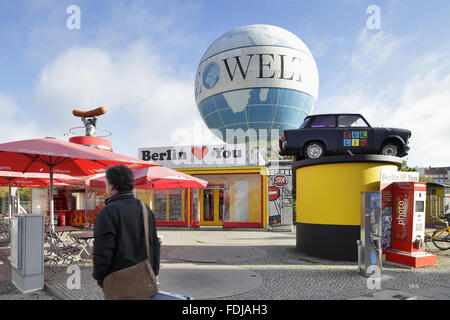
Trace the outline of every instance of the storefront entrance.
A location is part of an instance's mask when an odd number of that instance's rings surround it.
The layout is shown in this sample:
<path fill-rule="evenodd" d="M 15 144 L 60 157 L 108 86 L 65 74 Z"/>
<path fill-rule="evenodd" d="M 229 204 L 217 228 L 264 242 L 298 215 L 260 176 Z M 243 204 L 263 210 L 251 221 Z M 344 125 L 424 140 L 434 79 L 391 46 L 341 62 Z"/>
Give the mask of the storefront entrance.
<path fill-rule="evenodd" d="M 228 216 L 229 210 L 229 192 L 228 185 L 224 184 L 209 184 L 208 187 L 200 191 L 201 206 L 200 225 L 207 226 L 222 226 L 224 220 Z"/>
<path fill-rule="evenodd" d="M 145 203 L 151 203 L 151 208 L 156 218 L 158 227 L 177 227 L 198 228 L 202 226 L 212 226 L 225 229 L 242 228 L 266 228 L 267 214 L 268 171 L 266 167 L 234 167 L 230 168 L 187 168 L 180 171 L 207 181 L 209 185 L 205 188 L 160 190 L 136 190 L 138 198 Z"/>

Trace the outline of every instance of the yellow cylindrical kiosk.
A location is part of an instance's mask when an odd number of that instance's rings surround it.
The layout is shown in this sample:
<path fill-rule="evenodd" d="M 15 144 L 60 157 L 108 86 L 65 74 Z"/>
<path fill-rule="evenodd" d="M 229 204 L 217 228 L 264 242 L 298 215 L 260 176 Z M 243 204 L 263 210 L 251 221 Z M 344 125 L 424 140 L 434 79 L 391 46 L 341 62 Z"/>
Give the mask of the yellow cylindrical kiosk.
<path fill-rule="evenodd" d="M 345 155 L 343 156 L 332 156 L 315 159 L 298 161 L 293 163 L 292 168 L 295 173 L 296 197 L 296 231 L 297 249 L 311 256 L 334 260 L 357 261 L 357 248 L 356 241 L 360 239 L 360 191 L 380 191 L 380 169 L 391 169 L 395 172 L 401 163 L 401 158 L 378 155 Z"/>

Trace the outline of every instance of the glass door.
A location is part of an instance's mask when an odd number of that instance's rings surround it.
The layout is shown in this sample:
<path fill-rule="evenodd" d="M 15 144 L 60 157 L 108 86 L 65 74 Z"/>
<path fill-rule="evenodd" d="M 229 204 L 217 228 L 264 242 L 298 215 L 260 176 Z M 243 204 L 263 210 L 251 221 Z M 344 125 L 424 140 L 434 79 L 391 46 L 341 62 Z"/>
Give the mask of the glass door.
<path fill-rule="evenodd" d="M 208 225 L 210 222 L 214 222 L 214 189 L 210 188 L 203 190 L 203 211 L 201 217 L 202 217 L 201 221 L 203 222 L 207 222 Z"/>
<path fill-rule="evenodd" d="M 215 185 L 209 185 L 208 187 L 201 190 L 200 198 L 201 199 L 201 207 L 200 224 L 207 226 L 220 226 L 223 224 L 224 216 L 226 217 L 228 213 L 229 207 L 229 202 L 228 189 L 222 184 Z"/>

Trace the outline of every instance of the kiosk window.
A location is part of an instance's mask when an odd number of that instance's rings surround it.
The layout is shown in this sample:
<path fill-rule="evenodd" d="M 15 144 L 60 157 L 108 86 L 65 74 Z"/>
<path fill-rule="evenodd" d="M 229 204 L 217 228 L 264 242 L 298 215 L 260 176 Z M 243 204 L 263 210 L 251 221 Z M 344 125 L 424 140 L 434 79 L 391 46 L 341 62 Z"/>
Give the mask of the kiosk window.
<path fill-rule="evenodd" d="M 167 220 L 166 211 L 166 201 L 167 199 L 166 190 L 155 190 L 154 193 L 153 208 L 153 212 L 156 220 Z"/>
<path fill-rule="evenodd" d="M 424 201 L 416 201 L 415 206 L 415 212 L 424 212 Z"/>

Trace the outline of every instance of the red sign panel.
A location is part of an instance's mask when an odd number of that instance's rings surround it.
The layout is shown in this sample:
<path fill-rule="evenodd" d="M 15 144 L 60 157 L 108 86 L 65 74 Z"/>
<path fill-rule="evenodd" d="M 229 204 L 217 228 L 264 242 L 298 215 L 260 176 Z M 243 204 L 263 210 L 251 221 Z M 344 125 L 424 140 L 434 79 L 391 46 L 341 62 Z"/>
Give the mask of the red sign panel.
<path fill-rule="evenodd" d="M 280 192 L 278 188 L 273 186 L 270 186 L 268 191 L 269 201 L 273 201 L 279 198 Z"/>
<path fill-rule="evenodd" d="M 287 184 L 287 177 L 283 175 L 276 175 L 274 178 L 274 184 L 279 187 L 281 187 Z"/>
<path fill-rule="evenodd" d="M 408 233 L 408 205 L 409 207 L 408 193 L 402 192 L 397 193 L 396 206 L 395 210 L 396 210 L 394 219 L 393 223 L 395 223 L 393 236 L 395 240 L 400 241 L 407 241 Z"/>

